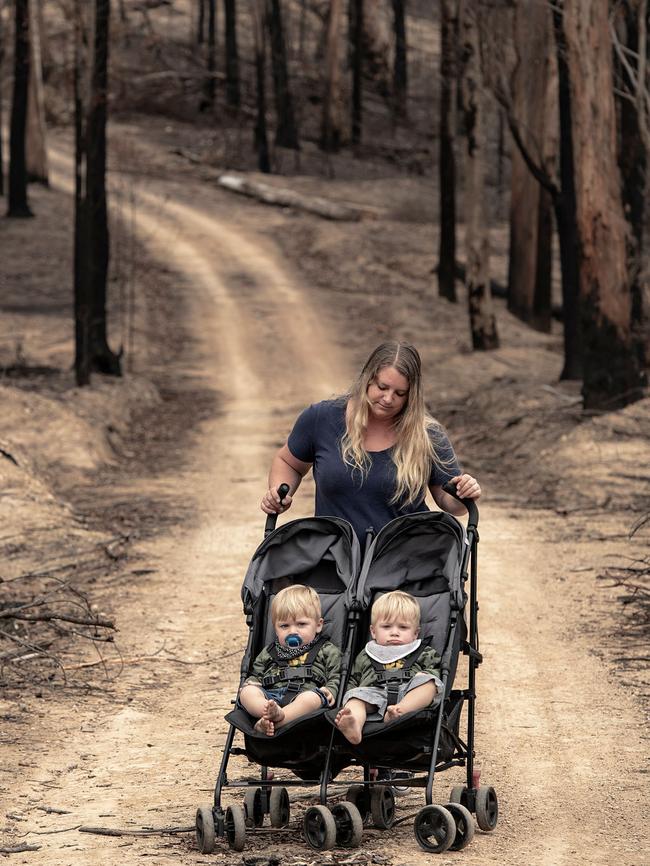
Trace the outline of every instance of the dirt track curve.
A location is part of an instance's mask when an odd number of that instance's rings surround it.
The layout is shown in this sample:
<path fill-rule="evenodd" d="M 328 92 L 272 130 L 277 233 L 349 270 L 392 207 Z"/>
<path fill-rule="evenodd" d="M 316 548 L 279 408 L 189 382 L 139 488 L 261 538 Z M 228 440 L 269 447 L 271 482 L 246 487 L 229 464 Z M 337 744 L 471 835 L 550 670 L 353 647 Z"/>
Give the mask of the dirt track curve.
<path fill-rule="evenodd" d="M 278 251 L 257 231 L 261 219 L 253 207 L 237 208 L 226 194 L 154 182 L 137 190 L 137 231 L 153 255 L 178 275 L 179 291 L 190 299 L 191 327 L 197 341 L 195 366 L 184 371 L 218 394 L 220 412 L 202 425 L 184 470 L 155 479 L 157 493 L 189 500 L 197 522 L 191 530 L 180 526 L 138 547 L 152 573 L 116 604 L 120 646 L 126 658 L 152 654 L 164 645 L 164 654 L 126 666 L 110 698 L 99 693 L 63 703 L 43 700 L 12 761 L 17 779 L 4 811 L 24 816 L 25 841 L 42 845 L 39 852 L 16 855 L 11 861 L 62 866 L 125 863 L 173 864 L 242 861 L 221 843 L 212 857 L 198 855 L 191 836 L 132 838 L 79 834 L 77 826 L 134 827 L 191 826 L 196 806 L 210 801 L 226 728 L 223 718 L 235 691 L 245 632 L 239 597 L 241 578 L 261 535 L 262 517 L 258 507 L 270 456 L 302 406 L 344 389 L 353 370 L 353 359 L 343 354 L 328 328 L 327 311 L 314 309 L 308 290 L 283 266 Z M 502 814 L 495 834 L 478 834 L 469 849 L 433 860 L 441 864 L 616 864 L 624 866 L 647 864 L 647 831 L 642 814 L 641 740 L 639 714 L 623 689 L 609 679 L 576 627 L 561 568 L 570 551 L 548 542 L 535 519 L 513 514 L 486 499 L 481 509 L 480 580 L 482 666 L 478 676 L 477 752 L 484 782 L 496 786 Z M 418 864 L 432 859 L 417 848 L 409 821 L 386 833 L 368 829 L 361 849 L 388 857 L 393 864 Z M 277 852 L 280 857 L 315 859 L 297 834 L 253 837 L 245 853 Z M 460 769 L 437 777 L 437 801 L 445 802 L 450 785 L 463 780 Z M 307 481 L 291 516 L 309 513 L 313 487 Z M 416 811 L 423 799 L 415 793 L 401 801 L 400 808 Z M 45 814 L 43 806 L 64 810 L 70 814 Z"/>

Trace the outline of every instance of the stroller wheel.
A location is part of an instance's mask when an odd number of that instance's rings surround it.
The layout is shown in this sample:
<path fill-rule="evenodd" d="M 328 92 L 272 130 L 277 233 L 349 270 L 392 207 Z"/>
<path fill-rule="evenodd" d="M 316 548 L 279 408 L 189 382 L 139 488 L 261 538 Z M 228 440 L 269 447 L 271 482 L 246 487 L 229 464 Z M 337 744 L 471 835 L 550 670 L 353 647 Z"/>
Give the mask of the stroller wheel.
<path fill-rule="evenodd" d="M 444 807 L 437 805 L 428 805 L 419 811 L 414 822 L 414 834 L 419 845 L 423 850 L 434 853 L 441 853 L 449 849 L 455 841 L 456 833 L 456 825 L 450 811 Z"/>
<path fill-rule="evenodd" d="M 486 832 L 492 831 L 496 828 L 498 820 L 498 802 L 496 793 L 494 787 L 482 785 L 477 789 L 476 800 L 476 817 L 477 823 L 480 829 Z"/>
<path fill-rule="evenodd" d="M 196 813 L 195 828 L 197 846 L 200 852 L 206 854 L 213 853 L 215 846 L 215 826 L 212 808 L 208 806 L 198 808 Z"/>
<path fill-rule="evenodd" d="M 461 805 L 467 806 L 466 797 L 466 793 L 467 789 L 466 786 L 461 784 L 462 785 L 456 785 L 452 787 L 449 798 L 449 802 L 452 803 L 463 804 Z"/>
<path fill-rule="evenodd" d="M 245 823 L 247 827 L 262 827 L 264 820 L 264 813 L 262 805 L 262 792 L 261 788 L 250 788 L 245 792 L 244 804 Z"/>
<path fill-rule="evenodd" d="M 370 789 L 363 785 L 353 785 L 347 790 L 345 799 L 347 802 L 352 803 L 356 806 L 361 816 L 363 823 L 367 820 L 371 814 L 370 797 Z"/>
<path fill-rule="evenodd" d="M 381 829 L 387 829 L 391 827 L 395 819 L 395 798 L 392 789 L 388 786 L 378 786 L 371 789 L 371 813 L 374 826 Z"/>
<path fill-rule="evenodd" d="M 304 814 L 303 827 L 305 838 L 310 847 L 316 850 L 328 850 L 334 847 L 337 837 L 337 831 L 335 819 L 328 807 L 321 805 L 316 805 L 308 808 Z"/>
<path fill-rule="evenodd" d="M 363 834 L 363 821 L 360 813 L 357 807 L 354 803 L 343 801 L 333 806 L 331 811 L 335 821 L 336 827 L 336 845 L 341 847 L 348 848 L 358 847 L 361 842 Z"/>
<path fill-rule="evenodd" d="M 474 820 L 472 814 L 463 804 L 451 802 L 445 807 L 451 814 L 454 820 L 456 829 L 455 838 L 450 846 L 449 850 L 460 851 L 469 845 L 475 835 Z"/>
<path fill-rule="evenodd" d="M 226 809 L 224 826 L 226 838 L 229 846 L 232 850 L 241 851 L 244 849 L 246 837 L 246 829 L 244 809 L 238 805 L 231 805 Z"/>
<path fill-rule="evenodd" d="M 285 827 L 289 822 L 290 818 L 290 804 L 289 795 L 287 789 L 283 787 L 273 787 L 271 790 L 269 805 L 271 826 L 275 828 Z"/>

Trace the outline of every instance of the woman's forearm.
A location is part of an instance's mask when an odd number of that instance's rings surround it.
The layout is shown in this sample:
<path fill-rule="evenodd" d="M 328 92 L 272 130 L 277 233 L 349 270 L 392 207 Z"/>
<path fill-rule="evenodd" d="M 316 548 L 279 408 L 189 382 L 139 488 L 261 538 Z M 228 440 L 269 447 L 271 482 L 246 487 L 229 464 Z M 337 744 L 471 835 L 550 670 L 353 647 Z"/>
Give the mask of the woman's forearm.
<path fill-rule="evenodd" d="M 269 474 L 268 485 L 269 489 L 276 488 L 283 483 L 289 484 L 291 496 L 297 490 L 302 480 L 303 475 L 285 461 L 279 452 L 273 459 Z"/>

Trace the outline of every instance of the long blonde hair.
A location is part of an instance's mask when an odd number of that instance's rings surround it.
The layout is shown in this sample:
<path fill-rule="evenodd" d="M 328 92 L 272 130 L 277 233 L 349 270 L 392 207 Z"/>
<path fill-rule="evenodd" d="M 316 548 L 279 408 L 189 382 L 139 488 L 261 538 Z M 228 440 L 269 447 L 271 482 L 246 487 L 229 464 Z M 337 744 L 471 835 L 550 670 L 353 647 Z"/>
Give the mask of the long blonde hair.
<path fill-rule="evenodd" d="M 387 367 L 392 367 L 409 381 L 409 389 L 405 405 L 394 423 L 396 441 L 392 456 L 396 469 L 396 488 L 390 504 L 411 504 L 425 495 L 433 464 L 442 468 L 454 465 L 455 455 L 443 460 L 437 452 L 437 446 L 445 436 L 444 428 L 426 411 L 422 387 L 420 355 L 413 345 L 399 341 L 387 341 L 376 348 L 365 363 L 357 380 L 347 393 L 346 431 L 341 439 L 341 454 L 345 464 L 360 472 L 362 479 L 366 477 L 373 459 L 363 446 L 364 435 L 368 424 L 369 404 L 367 390 L 380 371 Z"/>

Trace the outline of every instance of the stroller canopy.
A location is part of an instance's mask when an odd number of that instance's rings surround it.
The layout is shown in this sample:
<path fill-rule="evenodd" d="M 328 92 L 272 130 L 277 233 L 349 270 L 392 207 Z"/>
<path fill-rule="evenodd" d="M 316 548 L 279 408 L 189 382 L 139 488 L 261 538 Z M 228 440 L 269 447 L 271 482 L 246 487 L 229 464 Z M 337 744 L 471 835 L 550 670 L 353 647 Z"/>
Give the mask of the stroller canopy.
<path fill-rule="evenodd" d="M 346 622 L 346 600 L 352 595 L 360 563 L 359 543 L 350 524 L 340 518 L 314 517 L 291 521 L 278 528 L 265 539 L 254 554 L 243 582 L 242 596 L 245 612 L 259 610 L 262 597 L 266 599 L 265 609 L 270 612 L 270 602 L 275 594 L 286 586 L 297 583 L 312 587 L 320 596 L 324 621 L 324 631 L 340 646 Z M 275 637 L 269 615 L 263 633 L 263 642 L 268 643 Z"/>
<path fill-rule="evenodd" d="M 355 593 L 356 600 L 365 611 L 379 594 L 399 589 L 409 593 L 417 599 L 421 609 L 421 627 L 420 636 L 424 639 L 431 638 L 432 645 L 440 654 L 444 650 L 451 607 L 462 609 L 464 600 L 460 574 L 466 538 L 463 526 L 450 514 L 438 512 L 423 512 L 394 519 L 380 531 L 368 549 Z"/>

